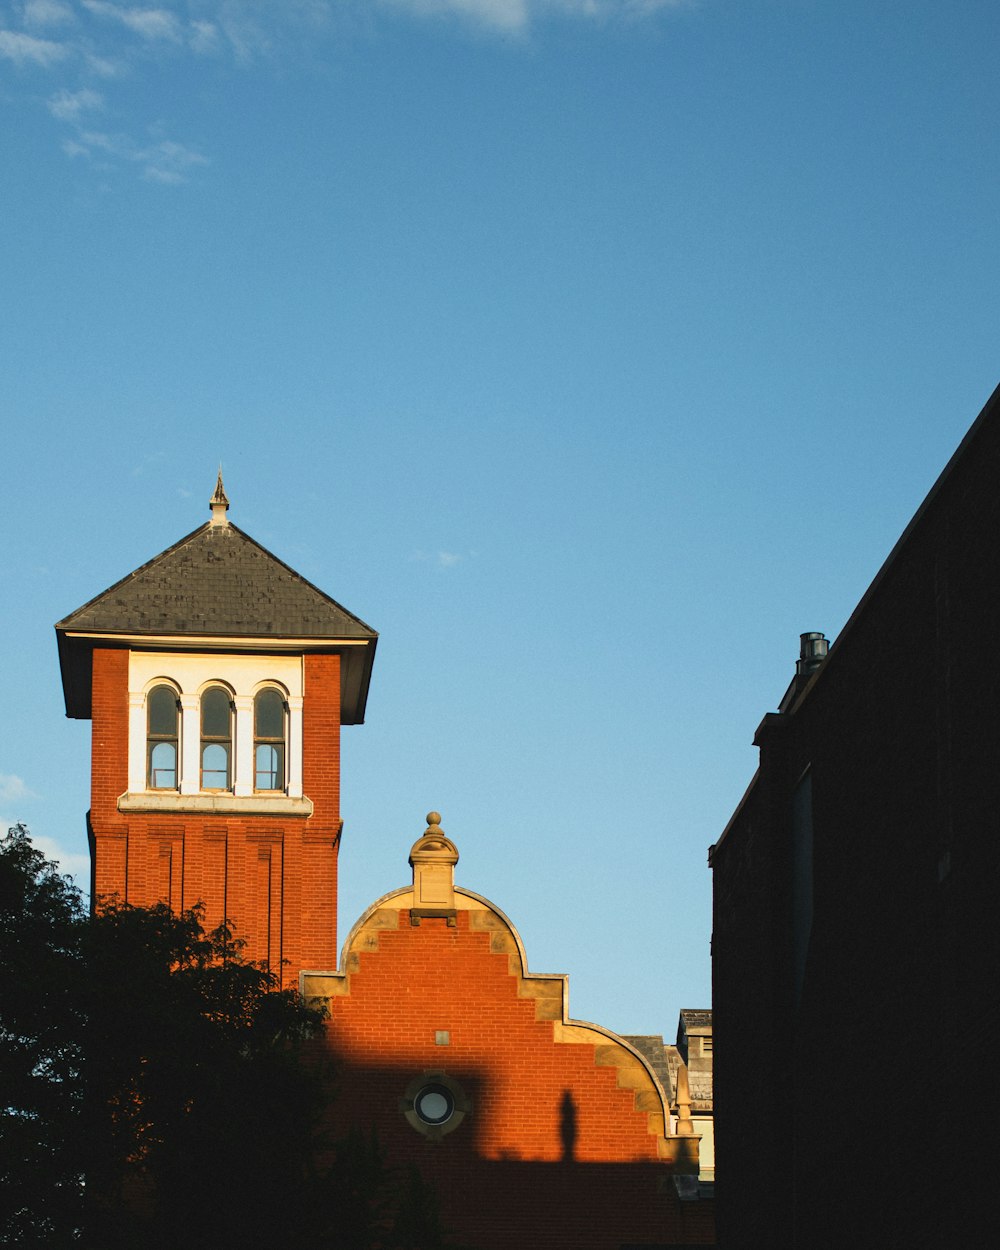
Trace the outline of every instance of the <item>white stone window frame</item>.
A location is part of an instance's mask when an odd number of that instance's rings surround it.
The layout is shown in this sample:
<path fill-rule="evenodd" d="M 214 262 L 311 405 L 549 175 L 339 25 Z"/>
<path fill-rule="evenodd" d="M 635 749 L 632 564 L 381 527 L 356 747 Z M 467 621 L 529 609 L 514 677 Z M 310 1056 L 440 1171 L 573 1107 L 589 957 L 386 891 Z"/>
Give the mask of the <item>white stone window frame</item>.
<path fill-rule="evenodd" d="M 131 807 L 140 795 L 158 796 L 163 800 L 219 796 L 221 792 L 201 789 L 201 696 L 207 688 L 221 686 L 230 692 L 233 706 L 232 773 L 230 794 L 238 799 L 278 802 L 302 799 L 302 718 L 304 683 L 302 656 L 161 653 L 131 652 L 129 668 L 129 741 L 128 792 L 120 806 Z M 178 766 L 178 789 L 174 791 L 150 789 L 147 765 L 148 718 L 147 701 L 150 691 L 163 684 L 176 691 L 180 707 Z M 254 698 L 265 687 L 277 690 L 286 704 L 285 783 L 283 791 L 254 791 Z"/>
<path fill-rule="evenodd" d="M 142 767 L 143 773 L 143 789 L 159 794 L 178 793 L 181 765 L 182 719 L 180 709 L 181 692 L 175 681 L 162 677 L 153 680 L 141 696 L 141 714 L 143 721 Z M 154 787 L 151 783 L 151 762 L 148 701 L 152 691 L 162 687 L 172 690 L 178 705 L 176 728 L 175 780 L 179 783 L 173 787 Z M 135 704 L 130 693 L 130 709 L 134 710 Z"/>
<path fill-rule="evenodd" d="M 285 686 L 274 680 L 264 680 L 255 687 L 250 698 L 250 758 L 249 762 L 252 792 L 264 795 L 273 795 L 280 792 L 288 793 L 290 769 L 292 753 L 290 740 L 291 736 L 292 712 L 289 693 Z M 284 758 L 284 784 L 280 791 L 256 788 L 256 702 L 258 695 L 267 690 L 274 690 L 279 694 L 283 702 Z M 297 752 L 299 768 L 299 791 L 301 794 L 301 746 Z M 299 744 L 301 744 L 301 700 L 298 719 Z"/>
<path fill-rule="evenodd" d="M 197 693 L 198 734 L 197 751 L 197 770 L 195 777 L 197 784 L 193 790 L 184 786 L 190 775 L 186 769 L 182 769 L 180 793 L 239 793 L 236 788 L 237 777 L 238 711 L 236 704 L 236 692 L 229 682 L 217 679 L 209 679 L 202 684 Z M 206 787 L 201 783 L 204 769 L 203 758 L 206 744 L 203 735 L 202 712 L 202 703 L 207 691 L 220 688 L 229 698 L 229 762 L 228 766 L 229 784 L 225 786 Z M 182 695 L 182 714 L 185 708 Z"/>

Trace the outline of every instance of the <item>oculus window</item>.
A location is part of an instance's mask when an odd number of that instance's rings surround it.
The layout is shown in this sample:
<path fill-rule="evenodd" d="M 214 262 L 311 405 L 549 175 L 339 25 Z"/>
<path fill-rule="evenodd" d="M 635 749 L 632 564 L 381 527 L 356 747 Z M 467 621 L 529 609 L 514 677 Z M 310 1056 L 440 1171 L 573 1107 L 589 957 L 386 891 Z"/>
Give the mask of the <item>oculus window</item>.
<path fill-rule="evenodd" d="M 445 1123 L 454 1115 L 455 1103 L 451 1091 L 439 1083 L 431 1083 L 421 1088 L 414 1100 L 413 1108 L 417 1116 L 425 1123 L 431 1125 L 440 1125 Z"/>
<path fill-rule="evenodd" d="M 471 1114 L 471 1102 L 459 1082 L 441 1070 L 423 1073 L 410 1082 L 400 1103 L 400 1107 L 406 1120 L 413 1128 L 432 1141 L 437 1141 L 443 1136 L 457 1129 L 467 1115 Z"/>

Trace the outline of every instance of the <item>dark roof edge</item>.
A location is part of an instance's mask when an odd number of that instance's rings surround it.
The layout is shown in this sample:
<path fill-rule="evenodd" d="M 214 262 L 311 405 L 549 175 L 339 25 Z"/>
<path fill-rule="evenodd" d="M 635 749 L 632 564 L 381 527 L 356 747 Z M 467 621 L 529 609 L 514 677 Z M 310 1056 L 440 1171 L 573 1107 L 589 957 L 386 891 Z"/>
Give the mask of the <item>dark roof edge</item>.
<path fill-rule="evenodd" d="M 72 620 L 99 601 L 175 552 L 211 527 L 210 520 L 183 537 L 96 595 L 56 623 L 55 628 L 57 632 L 70 628 Z M 310 581 L 234 524 L 229 523 L 229 527 L 300 582 L 318 594 L 324 600 L 355 622 L 373 638 L 378 638 L 378 633 L 360 618 Z"/>
<path fill-rule="evenodd" d="M 792 716 L 796 715 L 842 647 L 843 642 L 890 570 L 913 532 L 921 523 L 954 472 L 967 453 L 970 444 L 975 441 L 981 428 L 992 417 L 994 409 L 1000 406 L 1000 385 L 998 385 L 987 400 L 979 414 L 940 473 L 872 580 L 837 637 L 831 645 L 828 655 L 784 715 Z M 759 773 L 758 768 L 719 838 L 709 848 L 708 858 L 710 868 L 716 854 L 738 820 L 758 781 Z"/>
<path fill-rule="evenodd" d="M 713 860 L 733 827 L 737 822 L 757 785 L 759 777 L 759 767 L 755 772 L 727 824 L 717 840 L 708 847 L 708 862 L 709 868 L 713 867 Z"/>
<path fill-rule="evenodd" d="M 919 526 L 961 461 L 965 458 L 970 444 L 976 439 L 982 426 L 994 415 L 994 408 L 1000 408 L 1000 385 L 998 385 L 987 400 L 979 414 L 942 470 L 878 570 L 837 637 L 831 645 L 827 656 L 789 708 L 787 714 L 794 716 L 800 709 L 840 650 L 845 639 L 890 571 L 913 532 Z"/>
<path fill-rule="evenodd" d="M 373 636 L 370 642 L 365 648 L 365 660 L 356 704 L 358 712 L 357 716 L 354 720 L 341 723 L 354 724 L 364 724 L 373 671 L 374 659 L 378 641 L 378 634 L 373 632 Z"/>
<path fill-rule="evenodd" d="M 843 642 L 890 570 L 913 532 L 921 523 L 954 472 L 967 453 L 970 444 L 975 441 L 981 428 L 993 415 L 994 408 L 1000 407 L 1000 384 L 990 395 L 979 414 L 940 473 L 872 580 L 837 637 L 831 645 L 828 655 L 784 715 L 792 716 L 796 715 L 842 647 Z M 759 769 L 754 774 L 736 808 L 716 842 L 709 847 L 708 860 L 711 868 L 715 856 L 740 817 L 758 781 Z"/>
<path fill-rule="evenodd" d="M 201 632 L 157 629 L 146 629 L 139 627 L 117 628 L 103 628 L 91 626 L 66 626 L 63 621 L 54 626 L 57 635 L 103 643 L 119 640 L 123 646 L 133 639 L 165 640 L 171 643 L 185 639 L 244 640 L 245 646 L 238 649 L 272 651 L 283 649 L 279 644 L 286 638 L 294 641 L 294 646 L 290 645 L 284 649 L 300 651 L 314 649 L 343 651 L 350 647 L 366 647 L 380 636 L 373 630 L 368 636 L 325 633 L 273 634 L 254 634 L 218 629 L 206 629 Z M 181 645 L 170 649 L 188 650 L 194 647 Z M 210 650 L 219 649 L 210 643 Z"/>

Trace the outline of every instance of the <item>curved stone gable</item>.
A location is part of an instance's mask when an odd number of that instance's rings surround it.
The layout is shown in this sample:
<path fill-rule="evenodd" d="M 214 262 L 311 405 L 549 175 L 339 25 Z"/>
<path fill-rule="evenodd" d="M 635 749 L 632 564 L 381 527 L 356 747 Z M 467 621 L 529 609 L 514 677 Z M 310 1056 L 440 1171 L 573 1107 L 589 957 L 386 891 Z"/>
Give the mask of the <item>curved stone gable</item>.
<path fill-rule="evenodd" d="M 474 973 L 504 955 L 503 975 L 509 984 L 512 1002 L 532 1006 L 532 1021 L 540 1026 L 533 1044 L 586 1048 L 588 1064 L 612 1074 L 617 1088 L 632 1093 L 631 1110 L 642 1117 L 645 1138 L 639 1151 L 672 1164 L 677 1171 L 697 1170 L 697 1139 L 670 1135 L 669 1100 L 647 1059 L 626 1040 L 599 1025 L 571 1019 L 568 1009 L 568 977 L 563 974 L 534 974 L 529 972 L 524 947 L 516 928 L 501 910 L 471 891 L 455 888 L 456 917 L 451 925 L 445 917 L 411 919 L 413 889 L 402 889 L 380 899 L 359 919 L 345 942 L 338 972 L 303 972 L 301 988 L 308 1003 L 326 1008 L 330 1018 L 330 1041 L 336 1050 L 343 1042 L 342 1031 L 350 1035 L 349 1045 L 366 1049 L 361 1038 L 367 1028 L 384 1039 L 393 1027 L 382 1016 L 389 1000 L 383 988 L 375 998 L 362 995 L 364 1006 L 345 1007 L 344 1000 L 354 997 L 356 988 L 378 977 L 379 956 L 399 964 L 399 986 L 406 985 L 410 999 L 425 993 L 420 981 L 436 976 L 433 963 L 434 940 L 427 941 L 433 925 L 452 947 L 463 952 L 450 965 L 467 973 L 448 993 L 474 993 L 463 1007 L 489 993 L 496 995 L 497 974 Z M 478 1022 L 494 1042 L 497 1023 L 480 1014 Z M 563 1143 L 554 1139 L 551 1146 L 556 1158 Z M 530 1064 L 530 1057 L 522 1054 L 516 1062 Z M 481 1049 L 471 1040 L 470 1051 L 478 1055 Z M 578 1149 L 591 1149 L 581 1136 Z"/>
<path fill-rule="evenodd" d="M 569 1018 L 566 976 L 530 973 L 517 929 L 499 909 L 473 892 L 454 887 L 452 908 L 420 909 L 412 889 L 401 889 L 379 899 L 354 926 L 344 946 L 339 970 L 302 973 L 301 986 L 307 1001 L 329 1012 L 324 1044 L 336 1079 L 328 1128 L 335 1139 L 353 1128 L 375 1137 L 391 1166 L 417 1169 L 436 1189 L 445 1225 L 461 1230 L 462 1240 L 485 1250 L 537 1245 L 556 1250 L 616 1250 L 623 1245 L 687 1245 L 712 1243 L 711 1220 L 701 1204 L 679 1202 L 675 1177 L 697 1178 L 698 1137 L 671 1135 L 665 1094 L 647 1061 L 628 1042 L 604 1028 Z M 456 1105 L 456 1122 L 422 1126 L 416 1113 L 422 1090 Z"/>

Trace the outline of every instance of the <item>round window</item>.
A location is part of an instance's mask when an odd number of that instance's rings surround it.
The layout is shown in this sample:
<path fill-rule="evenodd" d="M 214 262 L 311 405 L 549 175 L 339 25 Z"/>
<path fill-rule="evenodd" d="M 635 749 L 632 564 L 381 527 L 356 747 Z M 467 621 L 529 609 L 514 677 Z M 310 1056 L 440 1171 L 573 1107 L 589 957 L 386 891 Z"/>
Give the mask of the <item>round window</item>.
<path fill-rule="evenodd" d="M 470 1101 L 459 1082 L 442 1070 L 426 1071 L 410 1082 L 400 1103 L 400 1109 L 411 1126 L 431 1141 L 440 1141 L 443 1136 L 452 1133 L 472 1111 Z"/>
<path fill-rule="evenodd" d="M 430 1125 L 440 1125 L 446 1123 L 454 1113 L 455 1105 L 451 1091 L 441 1084 L 433 1083 L 425 1086 L 419 1091 L 414 1099 L 414 1110 L 421 1120 Z"/>

